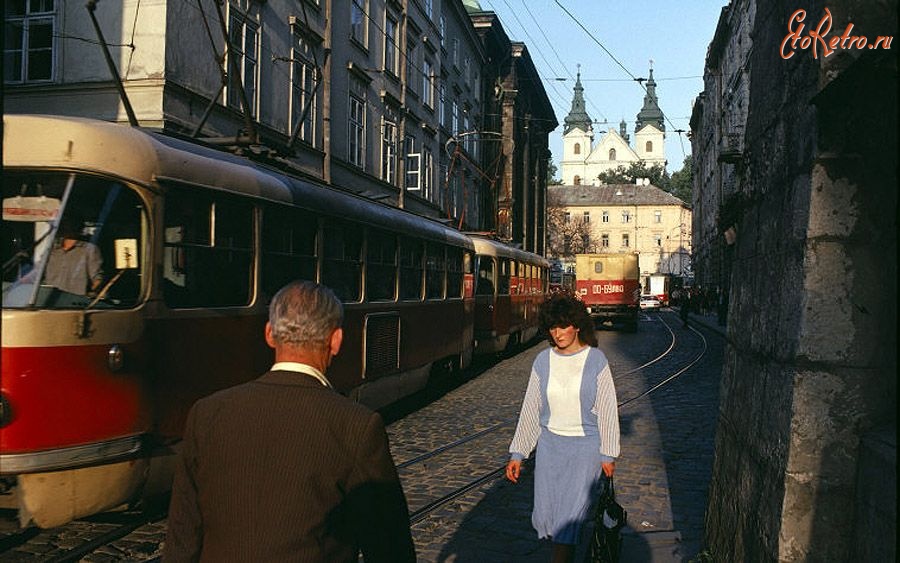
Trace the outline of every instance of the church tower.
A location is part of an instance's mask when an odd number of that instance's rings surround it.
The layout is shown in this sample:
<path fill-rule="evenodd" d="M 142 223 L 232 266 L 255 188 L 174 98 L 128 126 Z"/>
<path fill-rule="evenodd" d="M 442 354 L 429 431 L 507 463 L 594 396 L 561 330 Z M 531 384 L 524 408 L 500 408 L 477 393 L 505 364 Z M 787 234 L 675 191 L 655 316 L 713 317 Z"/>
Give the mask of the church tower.
<path fill-rule="evenodd" d="M 666 162 L 664 145 L 665 135 L 665 126 L 663 113 L 659 107 L 656 91 L 656 83 L 653 77 L 652 60 L 651 62 L 648 79 L 646 83 L 646 92 L 642 109 L 637 115 L 635 126 L 635 150 L 640 159 L 645 161 L 648 167 L 658 164 L 665 166 Z"/>
<path fill-rule="evenodd" d="M 562 182 L 566 185 L 576 185 L 582 183 L 586 178 L 585 163 L 586 158 L 591 152 L 593 137 L 593 131 L 590 117 L 586 112 L 582 86 L 579 70 L 574 88 L 574 95 L 570 112 L 565 118 L 563 134 L 563 157 L 560 165 Z"/>

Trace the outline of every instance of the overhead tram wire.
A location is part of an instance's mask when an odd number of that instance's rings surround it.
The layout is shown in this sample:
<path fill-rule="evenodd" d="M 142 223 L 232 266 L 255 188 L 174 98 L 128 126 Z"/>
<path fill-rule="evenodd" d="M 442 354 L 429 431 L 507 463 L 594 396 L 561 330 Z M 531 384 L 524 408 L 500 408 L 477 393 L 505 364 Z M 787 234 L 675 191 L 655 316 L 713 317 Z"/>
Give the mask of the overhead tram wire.
<path fill-rule="evenodd" d="M 503 0 L 526 37 L 530 41 L 534 51 L 538 54 L 547 66 L 553 76 L 559 75 L 555 70 L 550 62 L 541 50 L 537 48 L 537 42 L 528 31 L 528 30 L 519 18 L 516 12 L 507 0 Z M 561 99 L 562 106 L 561 113 L 566 114 L 571 101 L 566 99 L 565 90 L 561 95 L 555 79 L 549 79 L 545 76 L 541 76 L 544 82 L 549 84 L 552 89 Z M 588 98 L 587 100 L 598 113 L 603 117 L 603 121 L 606 122 L 607 118 L 603 112 Z M 492 5 L 490 0 L 485 1 L 492 8 L 498 19 L 503 23 L 503 20 L 496 8 Z M 562 63 L 564 69 L 571 77 L 571 73 L 565 63 Z M 505 28 L 509 29 L 511 27 L 504 24 Z M 556 54 L 558 59 L 562 62 L 557 52 Z M 551 49 L 553 48 L 551 43 Z"/>
<path fill-rule="evenodd" d="M 562 66 L 569 78 L 573 80 L 573 81 L 577 79 L 573 76 L 569 68 L 563 60 L 546 34 L 543 30 L 543 28 L 537 20 L 533 13 L 528 6 L 526 0 L 521 0 L 525 9 L 555 56 Z M 595 104 L 593 102 L 592 98 L 585 96 L 587 103 L 591 105 L 593 109 L 597 111 L 602 118 L 604 122 L 608 123 L 608 119 L 601 109 Z"/>
<path fill-rule="evenodd" d="M 605 45 L 590 32 L 579 19 L 574 16 L 559 0 L 554 0 L 555 3 L 606 53 L 632 80 L 638 83 L 642 90 L 646 92 L 646 88 L 643 83 L 643 79 L 637 77 L 620 62 Z M 681 134 L 684 130 L 677 128 L 666 115 L 666 112 L 662 112 L 664 118 L 670 125 L 675 133 L 679 133 L 679 141 L 682 151 L 683 157 L 687 157 L 683 145 L 683 138 Z"/>

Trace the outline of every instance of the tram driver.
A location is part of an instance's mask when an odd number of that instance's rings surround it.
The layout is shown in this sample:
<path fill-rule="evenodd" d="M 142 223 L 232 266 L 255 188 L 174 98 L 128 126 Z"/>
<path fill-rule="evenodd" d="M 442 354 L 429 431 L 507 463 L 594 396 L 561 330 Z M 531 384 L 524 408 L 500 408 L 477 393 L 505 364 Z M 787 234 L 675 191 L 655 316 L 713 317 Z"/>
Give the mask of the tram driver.
<path fill-rule="evenodd" d="M 44 283 L 55 287 L 66 292 L 78 295 L 93 295 L 99 290 L 104 277 L 102 256 L 99 247 L 95 244 L 82 239 L 81 230 L 73 223 L 62 223 L 59 228 L 56 241 L 51 251 L 46 267 Z"/>

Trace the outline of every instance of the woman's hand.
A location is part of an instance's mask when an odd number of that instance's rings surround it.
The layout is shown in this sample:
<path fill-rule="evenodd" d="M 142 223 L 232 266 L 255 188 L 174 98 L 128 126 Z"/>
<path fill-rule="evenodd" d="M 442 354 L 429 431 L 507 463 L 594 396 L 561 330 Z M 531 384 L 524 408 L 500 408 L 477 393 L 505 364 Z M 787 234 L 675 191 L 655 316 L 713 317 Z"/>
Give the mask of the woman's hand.
<path fill-rule="evenodd" d="M 610 462 L 606 463 L 601 463 L 601 467 L 603 472 L 606 477 L 612 477 L 615 469 L 615 462 Z M 509 474 L 509 467 L 507 467 L 507 474 Z"/>
<path fill-rule="evenodd" d="M 516 484 L 520 475 L 522 463 L 520 460 L 511 460 L 507 463 L 505 476 L 508 480 Z"/>

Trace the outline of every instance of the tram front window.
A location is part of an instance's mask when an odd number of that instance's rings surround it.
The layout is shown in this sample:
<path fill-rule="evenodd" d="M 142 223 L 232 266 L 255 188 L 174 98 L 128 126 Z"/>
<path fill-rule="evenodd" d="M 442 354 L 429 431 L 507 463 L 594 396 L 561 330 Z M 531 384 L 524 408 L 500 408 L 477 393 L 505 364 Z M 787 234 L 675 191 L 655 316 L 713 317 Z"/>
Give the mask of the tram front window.
<path fill-rule="evenodd" d="M 118 182 L 97 177 L 67 173 L 5 171 L 3 177 L 3 226 L 0 242 L 2 257 L 2 303 L 4 308 L 48 308 L 65 309 L 104 308 L 127 308 L 135 306 L 140 295 L 144 229 L 143 205 L 137 193 Z"/>

